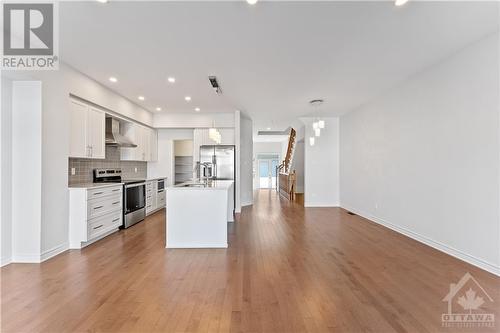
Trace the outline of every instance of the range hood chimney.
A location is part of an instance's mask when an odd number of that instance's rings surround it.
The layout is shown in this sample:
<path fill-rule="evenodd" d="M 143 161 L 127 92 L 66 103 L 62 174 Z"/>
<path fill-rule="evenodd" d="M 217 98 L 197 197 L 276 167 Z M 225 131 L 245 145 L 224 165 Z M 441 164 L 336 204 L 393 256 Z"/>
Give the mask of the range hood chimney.
<path fill-rule="evenodd" d="M 105 143 L 107 146 L 128 147 L 137 147 L 137 145 L 133 143 L 126 137 L 120 134 L 120 125 L 119 120 L 110 117 L 106 119 L 106 128 Z"/>

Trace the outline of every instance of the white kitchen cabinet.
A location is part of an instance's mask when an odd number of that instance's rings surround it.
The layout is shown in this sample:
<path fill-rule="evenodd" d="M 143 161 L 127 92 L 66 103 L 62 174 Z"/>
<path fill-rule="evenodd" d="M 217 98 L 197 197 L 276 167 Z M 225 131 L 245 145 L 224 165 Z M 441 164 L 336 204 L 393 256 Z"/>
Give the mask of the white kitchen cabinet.
<path fill-rule="evenodd" d="M 165 187 L 162 189 L 158 187 L 158 182 L 163 181 L 163 185 L 166 183 L 166 179 L 161 179 L 151 180 L 146 182 L 146 215 L 149 215 L 165 207 L 166 201 L 166 196 Z"/>
<path fill-rule="evenodd" d="M 150 153 L 150 157 L 149 161 L 157 161 L 158 159 L 158 142 L 157 131 L 152 129 L 150 129 Z"/>
<path fill-rule="evenodd" d="M 200 146 L 205 145 L 216 145 L 215 141 L 209 138 L 209 128 L 195 128 L 193 135 L 193 162 L 196 163 L 199 159 L 199 154 Z M 221 145 L 235 145 L 235 132 L 233 128 L 220 128 L 219 131 L 221 135 Z"/>
<path fill-rule="evenodd" d="M 69 212 L 69 247 L 72 249 L 79 249 L 110 234 L 118 229 L 122 224 L 122 184 L 89 189 L 84 187 L 69 187 L 69 201 L 70 205 Z"/>
<path fill-rule="evenodd" d="M 105 112 L 80 101 L 71 98 L 70 103 L 70 146 L 69 157 L 105 159 Z"/>
<path fill-rule="evenodd" d="M 88 112 L 87 114 L 88 107 L 87 105 L 74 100 L 70 100 L 70 147 L 69 156 L 74 157 L 87 158 L 89 153 L 88 145 L 87 140 L 87 127 Z"/>
<path fill-rule="evenodd" d="M 89 107 L 88 112 L 88 139 L 91 152 L 91 158 L 97 158 L 104 159 L 105 157 L 105 114 L 104 112 L 93 107 Z"/>
<path fill-rule="evenodd" d="M 194 140 L 199 146 L 204 145 L 216 145 L 215 141 L 209 137 L 209 128 L 198 128 L 194 130 Z M 221 135 L 221 145 L 234 145 L 235 143 L 234 133 L 234 129 L 230 128 L 220 128 L 218 130 Z"/>
<path fill-rule="evenodd" d="M 155 211 L 157 208 L 157 181 L 155 180 L 153 181 L 147 181 L 146 184 L 146 215 L 148 215 Z"/>
<path fill-rule="evenodd" d="M 157 160 L 157 137 L 156 130 L 133 123 L 128 123 L 123 126 L 123 134 L 138 146 L 131 149 L 131 147 L 121 148 L 121 160 L 142 161 L 152 161 Z"/>

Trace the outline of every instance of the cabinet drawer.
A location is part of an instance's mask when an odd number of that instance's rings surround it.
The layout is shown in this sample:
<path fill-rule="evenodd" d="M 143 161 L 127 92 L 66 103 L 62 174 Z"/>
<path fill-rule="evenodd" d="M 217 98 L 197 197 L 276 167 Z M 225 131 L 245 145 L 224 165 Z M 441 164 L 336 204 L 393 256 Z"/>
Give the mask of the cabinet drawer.
<path fill-rule="evenodd" d="M 166 201 L 165 192 L 160 192 L 162 193 L 158 193 L 157 200 L 157 206 L 158 208 L 163 207 L 166 205 Z"/>
<path fill-rule="evenodd" d="M 97 198 L 105 197 L 111 195 L 122 194 L 122 185 L 117 186 L 92 189 L 87 191 L 87 199 L 89 200 Z"/>
<path fill-rule="evenodd" d="M 87 206 L 87 219 L 92 219 L 99 216 L 112 212 L 117 211 L 122 212 L 122 196 L 119 194 L 99 199 L 89 200 Z"/>
<path fill-rule="evenodd" d="M 88 239 L 90 240 L 102 234 L 114 229 L 118 228 L 122 223 L 122 211 L 116 212 L 99 217 L 88 221 Z"/>

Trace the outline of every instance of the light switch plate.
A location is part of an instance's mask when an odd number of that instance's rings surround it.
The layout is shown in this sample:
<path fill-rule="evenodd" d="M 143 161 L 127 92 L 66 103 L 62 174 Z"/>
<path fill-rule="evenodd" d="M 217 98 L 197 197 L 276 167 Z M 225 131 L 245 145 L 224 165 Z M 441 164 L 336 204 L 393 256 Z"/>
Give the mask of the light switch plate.
<path fill-rule="evenodd" d="M 137 173 L 137 167 L 135 167 L 135 173 Z"/>
<path fill-rule="evenodd" d="M 76 173 L 76 169 L 75 168 L 71 168 L 71 175 L 75 175 Z"/>

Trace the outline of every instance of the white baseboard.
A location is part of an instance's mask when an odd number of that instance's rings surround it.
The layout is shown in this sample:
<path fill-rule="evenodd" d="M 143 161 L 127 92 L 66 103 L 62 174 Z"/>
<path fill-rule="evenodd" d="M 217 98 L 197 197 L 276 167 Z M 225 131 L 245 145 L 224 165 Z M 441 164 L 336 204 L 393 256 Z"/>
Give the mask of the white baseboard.
<path fill-rule="evenodd" d="M 40 255 L 38 254 L 13 254 L 11 263 L 40 263 Z"/>
<path fill-rule="evenodd" d="M 431 247 L 468 263 L 498 276 L 500 276 L 500 267 L 489 262 L 483 260 L 442 243 L 434 240 L 405 228 L 396 225 L 385 220 L 359 210 L 341 203 L 341 207 L 371 221 L 381 225 L 397 232 L 415 240 Z"/>
<path fill-rule="evenodd" d="M 247 202 L 242 202 L 241 205 L 242 207 L 247 206 L 253 205 L 253 201 L 249 201 Z"/>
<path fill-rule="evenodd" d="M 69 246 L 67 242 L 64 243 L 47 250 L 40 254 L 14 254 L 10 262 L 8 263 L 40 263 L 45 261 L 59 254 L 68 250 Z"/>
<path fill-rule="evenodd" d="M 68 242 L 64 242 L 66 243 L 61 244 L 43 252 L 40 256 L 40 262 L 46 261 L 47 260 L 69 249 L 69 245 Z"/>
<path fill-rule="evenodd" d="M 108 231 L 94 239 L 90 240 L 92 241 L 84 242 L 79 242 L 75 245 L 71 245 L 70 248 L 73 249 L 81 249 L 94 243 L 120 230 L 117 226 L 116 228 L 113 229 Z"/>
<path fill-rule="evenodd" d="M 12 258 L 10 257 L 2 257 L 0 260 L 0 267 L 2 267 L 11 263 L 12 262 Z"/>

